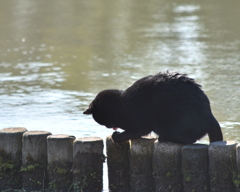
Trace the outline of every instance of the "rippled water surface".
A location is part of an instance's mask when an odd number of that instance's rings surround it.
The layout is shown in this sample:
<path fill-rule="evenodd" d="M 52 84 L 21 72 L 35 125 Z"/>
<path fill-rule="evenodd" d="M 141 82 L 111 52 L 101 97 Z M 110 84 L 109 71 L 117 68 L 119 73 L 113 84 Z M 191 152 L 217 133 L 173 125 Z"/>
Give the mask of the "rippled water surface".
<path fill-rule="evenodd" d="M 166 70 L 183 72 L 196 79 L 198 83 L 203 85 L 203 89 L 210 99 L 213 112 L 222 127 L 224 139 L 240 141 L 240 44 L 240 27 L 239 23 L 240 13 L 240 2 L 235 0 L 205 0 L 201 1 L 187 0 L 148 0 L 127 0 L 114 1 L 106 0 L 80 1 L 74 0 L 64 1 L 28 0 L 16 1 L 0 0 L 0 97 L 1 104 L 0 113 L 0 128 L 19 126 L 25 127 L 29 130 L 46 130 L 54 134 L 63 133 L 79 136 L 99 136 L 104 138 L 113 132 L 94 122 L 90 116 L 85 116 L 81 113 L 100 90 L 111 88 L 125 89 L 138 79 L 144 76 Z M 208 142 L 207 136 L 200 142 Z"/>

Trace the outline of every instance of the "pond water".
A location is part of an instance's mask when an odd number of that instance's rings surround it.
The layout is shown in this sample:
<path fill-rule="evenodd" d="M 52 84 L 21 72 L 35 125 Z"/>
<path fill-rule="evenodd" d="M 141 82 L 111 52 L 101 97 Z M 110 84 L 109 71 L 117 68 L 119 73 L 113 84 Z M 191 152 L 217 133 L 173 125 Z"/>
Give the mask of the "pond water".
<path fill-rule="evenodd" d="M 42 130 L 49 131 L 55 134 L 71 134 L 77 137 L 88 136 L 99 136 L 104 139 L 113 132 L 95 123 L 91 117 L 83 115 L 83 111 L 99 91 L 110 88 L 125 89 L 138 79 L 144 76 L 167 70 L 186 73 L 202 85 L 211 102 L 212 111 L 221 125 L 225 140 L 233 140 L 240 141 L 240 27 L 239 23 L 240 13 L 240 1 L 232 0 L 227 1 L 223 0 L 198 1 L 192 0 L 148 0 L 122 0 L 116 1 L 104 0 L 80 1 L 74 0 L 64 1 L 28 0 L 16 1 L 0 0 L 0 97 L 1 104 L 0 113 L 0 128 L 22 126 L 30 130 Z M 209 138 L 205 137 L 200 142 L 207 143 Z"/>

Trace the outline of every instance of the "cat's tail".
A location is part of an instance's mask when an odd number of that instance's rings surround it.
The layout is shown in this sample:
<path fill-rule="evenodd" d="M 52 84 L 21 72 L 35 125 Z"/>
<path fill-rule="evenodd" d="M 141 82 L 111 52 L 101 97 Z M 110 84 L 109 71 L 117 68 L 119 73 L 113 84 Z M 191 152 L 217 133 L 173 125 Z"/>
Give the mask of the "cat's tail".
<path fill-rule="evenodd" d="M 211 124 L 210 129 L 208 133 L 210 142 L 221 141 L 223 141 L 223 137 L 220 125 L 219 124 L 215 118 L 213 116 L 214 120 Z"/>

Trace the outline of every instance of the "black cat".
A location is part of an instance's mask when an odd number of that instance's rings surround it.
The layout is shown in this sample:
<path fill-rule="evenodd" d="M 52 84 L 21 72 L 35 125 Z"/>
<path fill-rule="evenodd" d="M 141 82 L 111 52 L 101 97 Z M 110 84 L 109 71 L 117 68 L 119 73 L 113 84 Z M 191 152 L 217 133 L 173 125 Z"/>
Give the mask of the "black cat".
<path fill-rule="evenodd" d="M 112 139 L 118 143 L 126 140 L 139 138 L 144 135 L 146 135 L 153 131 L 159 136 L 159 141 L 168 142 L 173 142 L 183 144 L 191 144 L 195 142 L 206 134 L 208 134 L 211 142 L 223 140 L 221 129 L 218 123 L 211 112 L 210 103 L 207 97 L 201 89 L 201 86 L 194 81 L 194 79 L 188 77 L 185 74 L 165 72 L 145 77 L 137 81 L 131 86 L 125 90 L 121 90 L 113 89 L 101 91 L 91 103 L 88 108 L 84 112 L 84 114 L 91 114 L 96 122 L 109 128 L 114 128 L 118 127 L 126 131 L 123 132 L 113 132 Z"/>

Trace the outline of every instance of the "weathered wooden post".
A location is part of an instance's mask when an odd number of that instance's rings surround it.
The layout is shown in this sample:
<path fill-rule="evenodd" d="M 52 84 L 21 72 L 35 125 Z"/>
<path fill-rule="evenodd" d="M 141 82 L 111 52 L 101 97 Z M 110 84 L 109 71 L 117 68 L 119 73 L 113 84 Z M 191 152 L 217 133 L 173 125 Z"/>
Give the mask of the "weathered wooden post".
<path fill-rule="evenodd" d="M 236 187 L 236 192 L 240 192 L 240 146 L 238 143 L 237 152 L 237 158 L 236 156 L 237 164 L 237 169 L 238 171 L 234 179 L 234 183 Z"/>
<path fill-rule="evenodd" d="M 161 191 L 167 191 L 182 192 L 183 190 L 182 184 L 181 167 L 182 150 L 182 146 L 183 145 L 174 143 L 164 142 L 155 141 L 154 145 L 153 160 L 153 174 L 155 183 L 155 187 L 156 191 L 160 192 Z"/>
<path fill-rule="evenodd" d="M 131 140 L 130 147 L 130 190 L 133 192 L 148 192 L 155 191 L 154 186 L 154 182 L 152 172 L 153 146 L 156 139 L 156 137 L 146 136 L 148 137 L 143 137 L 139 139 L 137 139 Z"/>
<path fill-rule="evenodd" d="M 47 141 L 48 163 L 48 168 L 49 184 L 49 188 L 53 190 L 59 190 L 68 191 L 72 186 L 72 173 L 71 168 L 72 170 L 73 156 L 73 142 L 75 138 L 74 136 L 64 135 L 51 135 L 47 137 Z"/>
<path fill-rule="evenodd" d="M 125 192 L 130 191 L 130 187 L 129 183 L 130 179 L 129 164 L 129 141 L 126 141 L 118 144 L 113 142 L 113 141 L 110 135 L 106 139 L 106 146 L 107 158 L 108 172 L 109 186 L 109 190 L 113 192 Z"/>
<path fill-rule="evenodd" d="M 212 192 L 222 191 L 226 191 L 231 192 L 235 191 L 235 186 L 233 181 L 234 175 L 235 172 L 236 174 L 236 151 L 237 143 L 233 141 L 220 141 L 218 142 L 214 142 L 209 145 L 209 161 L 210 183 L 210 187 Z"/>
<path fill-rule="evenodd" d="M 29 190 L 33 190 L 42 189 L 46 188 L 48 184 L 47 175 L 47 136 L 51 135 L 51 133 L 50 132 L 42 131 L 28 131 L 23 134 L 22 159 L 22 168 L 21 168 L 23 183 L 23 188 Z"/>
<path fill-rule="evenodd" d="M 18 189 L 22 188 L 22 178 L 20 172 L 19 172 L 21 167 L 22 159 L 22 137 L 23 133 L 27 131 L 27 129 L 19 127 L 14 127 L 16 128 L 5 128 L 0 130 L 0 190 L 12 188 L 14 189 Z"/>
<path fill-rule="evenodd" d="M 193 144 L 191 145 L 187 145 L 183 146 L 182 151 L 182 164 L 183 184 L 183 191 L 186 192 L 208 192 L 210 191 L 209 184 L 209 172 L 208 149 L 208 145 L 200 144 Z"/>
<path fill-rule="evenodd" d="M 96 192 L 101 192 L 103 187 L 103 183 L 102 185 L 103 180 L 102 175 L 103 177 L 103 163 L 105 159 L 104 155 L 103 154 L 103 141 L 101 138 L 97 137 L 86 137 L 84 138 L 79 138 L 75 140 L 74 139 L 73 150 L 73 190 L 77 192 L 77 191 Z"/>

